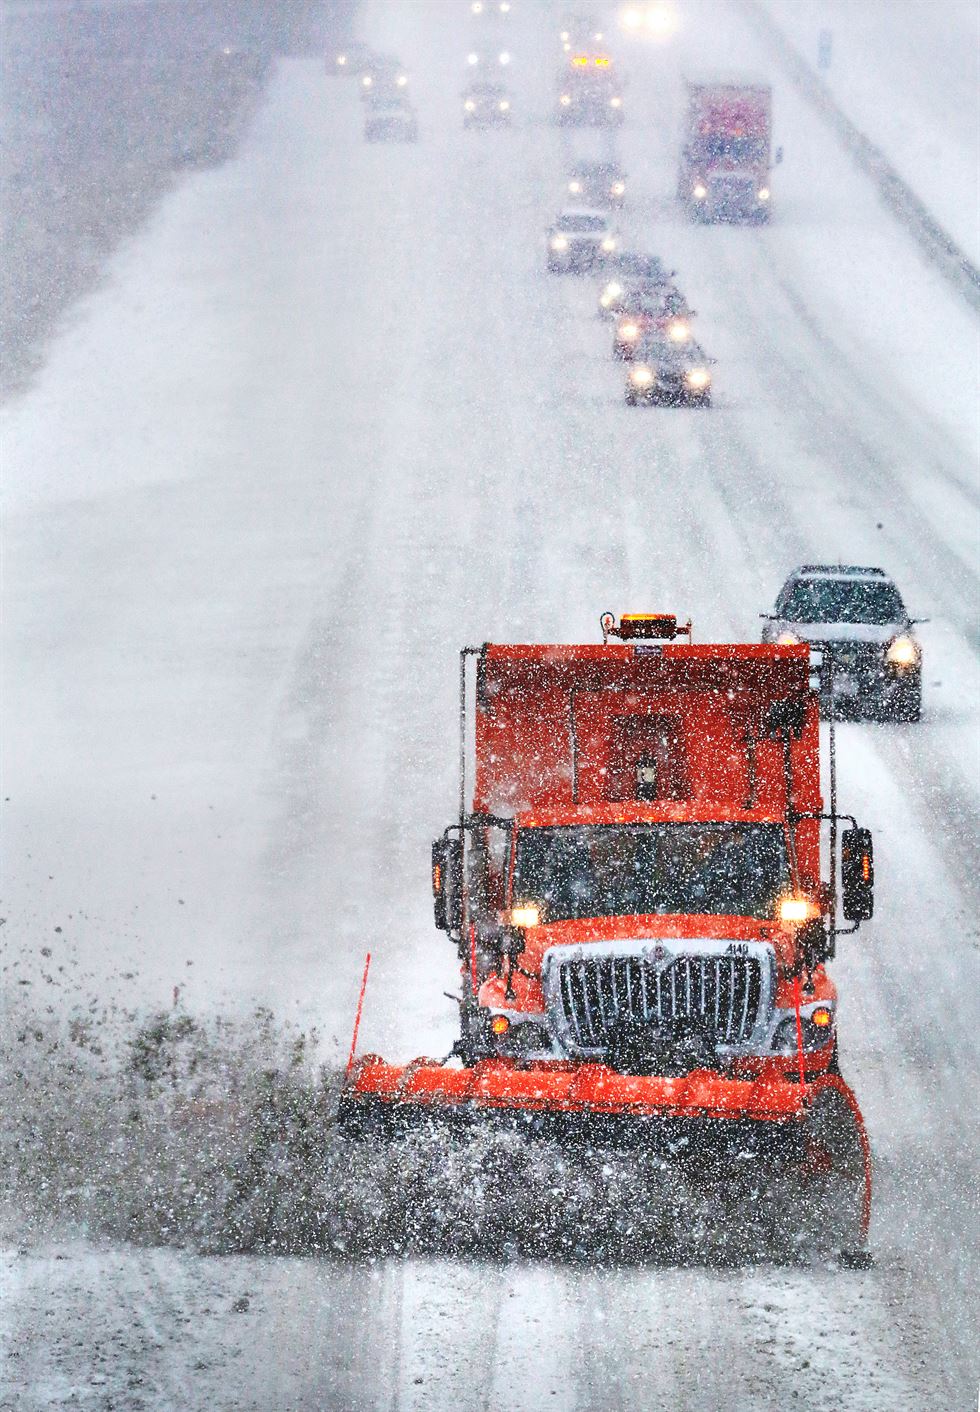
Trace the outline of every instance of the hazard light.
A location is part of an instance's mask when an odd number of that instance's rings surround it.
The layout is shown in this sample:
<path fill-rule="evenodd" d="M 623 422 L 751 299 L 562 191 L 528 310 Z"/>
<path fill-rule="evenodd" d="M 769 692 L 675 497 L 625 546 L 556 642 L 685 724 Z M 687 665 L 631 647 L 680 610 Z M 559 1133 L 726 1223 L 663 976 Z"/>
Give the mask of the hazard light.
<path fill-rule="evenodd" d="M 641 639 L 646 640 L 673 640 L 680 635 L 691 636 L 692 624 L 690 620 L 683 624 L 678 624 L 675 614 L 622 614 L 618 626 L 613 614 L 605 613 L 600 620 L 604 641 L 611 636 L 624 641 Z"/>

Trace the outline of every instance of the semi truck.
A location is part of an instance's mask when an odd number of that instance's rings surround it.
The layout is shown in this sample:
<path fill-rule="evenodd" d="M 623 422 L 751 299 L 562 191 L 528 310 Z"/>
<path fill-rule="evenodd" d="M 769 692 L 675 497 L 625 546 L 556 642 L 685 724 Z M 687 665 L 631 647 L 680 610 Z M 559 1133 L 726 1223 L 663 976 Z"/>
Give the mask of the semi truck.
<path fill-rule="evenodd" d="M 487 645 L 463 648 L 460 660 L 458 812 L 431 849 L 434 920 L 458 954 L 460 1037 L 448 1059 L 395 1064 L 370 1054 L 352 1065 L 342 1102 L 346 1119 L 372 1118 L 390 1130 L 421 1120 L 517 1120 L 528 1132 L 633 1143 L 695 1158 L 702 1149 L 771 1159 L 797 1181 L 799 1215 L 815 1216 L 820 1237 L 851 1262 L 865 1259 L 871 1194 L 870 1148 L 856 1099 L 840 1073 L 837 1034 L 838 995 L 828 970 L 844 923 L 851 931 L 874 913 L 871 834 L 837 814 L 834 759 L 829 810 L 822 799 L 819 706 L 806 646 L 678 642 L 692 628 L 668 614 L 603 615 L 601 645 Z"/>
<path fill-rule="evenodd" d="M 686 80 L 686 104 L 678 180 L 678 196 L 696 221 L 767 222 L 771 211 L 771 143 L 772 93 L 768 83 L 716 78 L 712 79 Z M 781 159 L 780 149 L 774 154 L 777 164 Z"/>

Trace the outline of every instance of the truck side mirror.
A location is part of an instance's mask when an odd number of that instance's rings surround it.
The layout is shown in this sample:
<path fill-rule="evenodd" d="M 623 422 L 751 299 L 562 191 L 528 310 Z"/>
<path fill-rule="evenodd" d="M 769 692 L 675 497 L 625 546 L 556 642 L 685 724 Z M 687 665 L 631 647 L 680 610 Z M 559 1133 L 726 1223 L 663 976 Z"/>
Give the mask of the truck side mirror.
<path fill-rule="evenodd" d="M 871 832 L 863 828 L 854 827 L 844 830 L 841 836 L 841 874 L 843 915 L 847 921 L 858 922 L 869 920 L 873 917 L 874 905 L 874 870 L 873 847 Z"/>
<path fill-rule="evenodd" d="M 434 922 L 437 929 L 448 932 L 458 931 L 462 921 L 462 885 L 463 857 L 461 839 L 444 837 L 433 842 L 431 852 L 431 864 Z"/>
<path fill-rule="evenodd" d="M 778 165 L 782 163 L 783 159 L 783 148 L 780 146 L 775 149 L 774 160 L 774 165 Z"/>

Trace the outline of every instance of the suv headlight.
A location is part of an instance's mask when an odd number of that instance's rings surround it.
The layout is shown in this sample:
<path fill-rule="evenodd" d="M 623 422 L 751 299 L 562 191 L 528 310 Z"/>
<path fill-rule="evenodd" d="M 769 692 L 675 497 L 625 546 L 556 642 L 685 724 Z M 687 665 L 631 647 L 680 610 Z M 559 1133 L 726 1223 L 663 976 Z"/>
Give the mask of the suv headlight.
<path fill-rule="evenodd" d="M 698 367 L 690 369 L 685 375 L 685 382 L 687 386 L 693 389 L 703 389 L 708 386 L 710 379 L 710 375 L 706 369 Z"/>
<path fill-rule="evenodd" d="M 567 249 L 568 243 L 567 239 L 562 235 L 556 235 L 551 238 L 550 245 L 551 249 L 557 251 L 562 251 Z"/>
<path fill-rule="evenodd" d="M 649 387 L 654 381 L 654 375 L 652 370 L 646 366 L 634 367 L 630 374 L 630 380 L 636 387 Z"/>
<path fill-rule="evenodd" d="M 899 635 L 891 640 L 886 648 L 885 657 L 887 662 L 894 667 L 907 668 L 915 666 L 918 662 L 920 653 L 917 643 L 910 637 L 906 635 Z"/>
<path fill-rule="evenodd" d="M 601 243 L 601 248 L 604 253 L 613 253 L 617 247 L 617 242 L 615 238 L 611 237 L 605 237 Z"/>
<path fill-rule="evenodd" d="M 707 194 L 707 189 L 705 185 L 701 183 L 697 183 L 693 188 L 692 194 L 696 200 L 702 200 L 706 198 Z"/>

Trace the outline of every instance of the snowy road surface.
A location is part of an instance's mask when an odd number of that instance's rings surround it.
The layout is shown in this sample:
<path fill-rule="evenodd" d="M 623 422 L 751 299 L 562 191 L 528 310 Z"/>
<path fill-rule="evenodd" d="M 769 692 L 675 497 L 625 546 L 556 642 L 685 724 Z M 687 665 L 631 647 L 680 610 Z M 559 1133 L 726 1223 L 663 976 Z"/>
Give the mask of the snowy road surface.
<path fill-rule="evenodd" d="M 769 71 L 770 58 L 725 7 L 692 3 L 676 44 L 635 57 L 627 126 L 615 139 L 548 126 L 553 34 L 541 12 L 514 14 L 514 131 L 463 134 L 457 100 L 471 31 L 465 6 L 406 3 L 362 7 L 363 37 L 401 53 L 413 73 L 423 132 L 418 147 L 364 146 L 355 91 L 310 59 L 282 62 L 239 158 L 216 170 L 189 174 L 113 262 L 109 284 L 79 306 L 32 389 L 5 408 L 5 1024 L 22 1004 L 65 1006 L 82 990 L 131 1008 L 169 1003 L 175 985 L 189 1010 L 244 1011 L 257 1001 L 324 1032 L 328 1059 L 344 1054 L 364 949 L 376 955 L 361 1043 L 394 1056 L 444 1052 L 453 1038 L 451 951 L 430 926 L 426 849 L 453 811 L 456 648 L 487 639 L 592 640 L 603 608 L 690 611 L 700 638 L 752 638 L 787 569 L 810 559 L 884 564 L 926 626 L 925 715 L 920 726 L 849 725 L 841 730 L 841 800 L 875 831 L 879 886 L 875 922 L 840 948 L 842 1064 L 864 1108 L 876 1157 L 875 1269 L 625 1269 L 409 1261 L 364 1265 L 119 1248 L 61 1230 L 11 1239 L 0 1270 L 0 1407 L 272 1409 L 681 1408 L 702 1412 L 972 1407 L 976 1391 L 977 684 L 977 329 L 812 115 L 774 76 L 780 167 L 769 229 L 689 227 L 671 203 L 680 75 L 696 48 L 699 66 Z M 678 270 L 717 370 L 712 412 L 627 410 L 591 282 L 546 277 L 542 236 L 571 158 L 610 147 L 623 158 L 635 195 L 623 225 Z"/>

